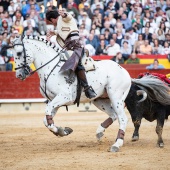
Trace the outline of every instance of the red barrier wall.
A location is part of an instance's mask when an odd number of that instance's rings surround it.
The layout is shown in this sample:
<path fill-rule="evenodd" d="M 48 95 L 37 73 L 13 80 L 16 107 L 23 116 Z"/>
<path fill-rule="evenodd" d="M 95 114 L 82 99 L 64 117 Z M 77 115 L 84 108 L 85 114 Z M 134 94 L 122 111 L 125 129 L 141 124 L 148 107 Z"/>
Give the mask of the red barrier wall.
<path fill-rule="evenodd" d="M 42 98 L 42 96 L 39 91 L 39 79 L 37 74 L 35 74 L 28 78 L 24 81 L 21 81 L 15 77 L 15 72 L 0 72 L 0 99 L 13 99 L 18 98 L 16 99 L 27 98 Z"/>
<path fill-rule="evenodd" d="M 39 79 L 37 74 L 36 73 L 30 77 L 25 80 L 26 81 L 21 81 L 15 77 L 15 72 L 0 72 L 0 99 L 13 99 L 18 98 L 16 99 L 29 98 L 42 98 L 42 96 L 39 91 Z M 140 73 L 149 72 L 156 72 L 162 74 L 166 74 L 170 73 L 170 69 L 160 70 L 148 70 L 140 68 L 137 70 L 138 69 L 133 69 L 127 68 L 127 69 L 129 73 L 132 78 L 136 78 Z M 122 66 L 126 68 L 126 65 L 122 65 Z"/>

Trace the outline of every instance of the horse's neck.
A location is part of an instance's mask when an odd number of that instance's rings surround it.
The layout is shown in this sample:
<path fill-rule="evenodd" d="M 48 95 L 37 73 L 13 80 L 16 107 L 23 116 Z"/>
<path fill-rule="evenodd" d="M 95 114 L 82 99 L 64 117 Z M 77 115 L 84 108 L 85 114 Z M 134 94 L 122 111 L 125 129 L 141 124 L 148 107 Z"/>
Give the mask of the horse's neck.
<path fill-rule="evenodd" d="M 56 57 L 58 55 L 58 52 L 57 52 L 53 49 L 45 44 L 46 43 L 35 41 L 35 44 L 32 43 L 32 47 L 31 45 L 30 47 L 33 52 L 34 57 L 35 57 L 34 61 L 34 65 L 36 69 L 39 69 L 38 73 L 43 74 L 41 73 L 45 74 L 49 74 L 51 71 L 56 65 L 59 61 L 60 60 L 60 56 Z M 56 58 L 54 60 L 50 62 L 48 62 L 54 58 L 55 56 Z M 59 69 L 57 66 L 55 69 Z M 43 67 L 40 69 L 38 68 Z"/>

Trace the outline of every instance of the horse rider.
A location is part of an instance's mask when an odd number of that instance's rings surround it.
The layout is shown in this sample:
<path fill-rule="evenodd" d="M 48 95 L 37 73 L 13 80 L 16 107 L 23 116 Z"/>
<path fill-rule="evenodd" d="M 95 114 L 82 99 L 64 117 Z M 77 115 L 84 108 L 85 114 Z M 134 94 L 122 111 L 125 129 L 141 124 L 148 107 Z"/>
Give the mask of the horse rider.
<path fill-rule="evenodd" d="M 73 52 L 73 54 L 71 56 L 64 64 L 61 68 L 60 71 L 72 70 L 73 71 L 76 73 L 81 85 L 84 89 L 84 90 L 86 97 L 91 99 L 92 98 L 96 97 L 96 94 L 91 86 L 89 86 L 86 77 L 85 70 L 81 63 L 81 58 L 83 57 L 84 53 L 84 49 L 80 43 L 79 31 L 77 27 L 77 24 L 75 20 L 72 16 L 72 15 L 62 10 L 51 10 L 46 12 L 46 20 L 52 23 L 56 28 L 56 30 L 48 32 L 47 35 L 48 39 L 49 38 L 54 35 L 56 35 L 56 39 L 58 43 L 62 48 L 66 48 L 68 50 L 72 50 Z"/>

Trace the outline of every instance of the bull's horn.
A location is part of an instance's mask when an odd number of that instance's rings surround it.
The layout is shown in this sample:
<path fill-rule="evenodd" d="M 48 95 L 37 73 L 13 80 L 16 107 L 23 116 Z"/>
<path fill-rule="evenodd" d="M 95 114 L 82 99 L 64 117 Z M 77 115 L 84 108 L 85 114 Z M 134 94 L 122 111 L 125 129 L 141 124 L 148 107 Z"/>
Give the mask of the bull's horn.
<path fill-rule="evenodd" d="M 143 90 L 137 90 L 137 92 L 136 92 L 138 96 L 141 95 L 143 95 L 143 98 L 142 99 L 138 101 L 138 103 L 143 102 L 147 97 L 147 93 Z"/>

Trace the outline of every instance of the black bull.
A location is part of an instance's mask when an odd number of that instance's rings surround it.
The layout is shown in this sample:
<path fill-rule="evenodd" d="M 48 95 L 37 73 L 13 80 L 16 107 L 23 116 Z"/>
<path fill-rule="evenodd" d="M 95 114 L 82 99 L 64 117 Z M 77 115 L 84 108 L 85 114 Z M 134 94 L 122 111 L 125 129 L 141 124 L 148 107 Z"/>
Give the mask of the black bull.
<path fill-rule="evenodd" d="M 164 122 L 168 117 L 170 114 L 170 105 L 165 106 L 157 102 L 154 102 L 147 98 L 142 102 L 137 102 L 143 98 L 142 94 L 138 96 L 137 93 L 138 90 L 142 90 L 137 86 L 138 85 L 132 84 L 128 95 L 125 101 L 126 106 L 130 114 L 135 128 L 133 133 L 132 140 L 133 141 L 137 141 L 139 138 L 139 130 L 141 123 L 142 118 L 144 118 L 149 121 L 151 122 L 155 120 L 157 120 L 156 131 L 158 138 L 157 143 L 159 147 L 163 147 L 164 145 L 162 137 Z M 109 127 L 113 122 L 111 118 L 106 119 L 101 125 L 105 128 Z"/>

